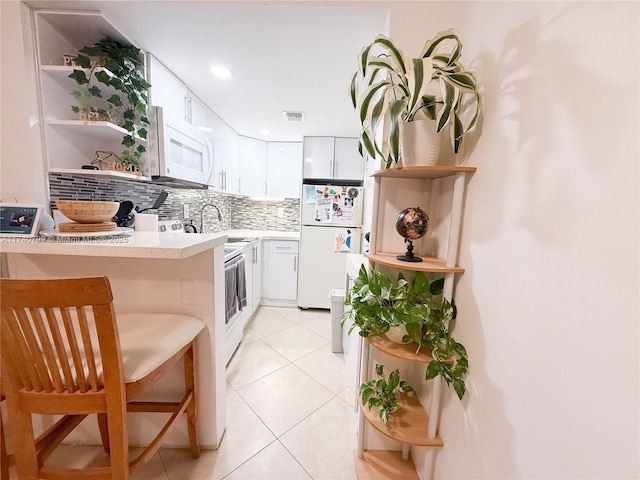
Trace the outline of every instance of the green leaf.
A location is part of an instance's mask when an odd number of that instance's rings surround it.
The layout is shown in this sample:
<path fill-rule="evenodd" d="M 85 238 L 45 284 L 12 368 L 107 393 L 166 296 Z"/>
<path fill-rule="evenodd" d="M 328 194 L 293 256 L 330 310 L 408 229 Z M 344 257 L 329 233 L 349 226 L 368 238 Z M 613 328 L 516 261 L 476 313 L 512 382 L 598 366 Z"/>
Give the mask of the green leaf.
<path fill-rule="evenodd" d="M 80 85 L 86 84 L 90 83 L 84 71 L 82 70 L 74 69 L 73 71 L 68 77 L 73 79 L 77 82 L 76 83 Z"/>
<path fill-rule="evenodd" d="M 110 82 L 111 76 L 104 70 L 99 70 L 101 71 L 96 71 L 94 75 L 98 82 L 102 83 L 106 85 L 109 85 L 109 80 Z"/>
<path fill-rule="evenodd" d="M 381 377 L 383 376 L 383 372 L 384 366 L 380 364 L 376 364 L 375 368 L 376 372 L 376 376 L 377 375 Z"/>
<path fill-rule="evenodd" d="M 433 360 L 428 365 L 426 371 L 426 379 L 428 380 L 436 377 L 437 375 L 441 373 L 443 369 L 443 365 L 437 361 Z"/>
<path fill-rule="evenodd" d="M 465 382 L 459 379 L 454 379 L 453 383 L 453 387 L 457 394 L 460 400 L 462 399 L 465 393 L 466 389 Z"/>
<path fill-rule="evenodd" d="M 76 63 L 82 67 L 87 69 L 91 68 L 91 62 L 90 58 L 85 55 L 78 54 L 73 60 Z"/>
<path fill-rule="evenodd" d="M 442 278 L 437 279 L 430 283 L 429 290 L 432 295 L 438 295 L 442 293 L 444 285 L 444 277 L 440 277 Z"/>
<path fill-rule="evenodd" d="M 88 89 L 88 93 L 89 93 L 93 96 L 97 97 L 102 98 L 102 96 L 100 88 L 96 86 L 92 86 Z"/>
<path fill-rule="evenodd" d="M 384 408 L 380 410 L 380 418 L 382 422 L 386 425 L 388 422 L 389 416 L 389 412 L 385 409 Z"/>
<path fill-rule="evenodd" d="M 116 107 L 122 106 L 123 104 L 121 99 L 119 95 L 115 94 L 112 94 L 107 100 L 107 102 Z"/>
<path fill-rule="evenodd" d="M 407 382 L 403 380 L 401 380 L 399 385 L 401 390 L 406 393 L 414 391 L 413 387 Z"/>
<path fill-rule="evenodd" d="M 134 138 L 130 135 L 125 135 L 122 140 L 121 144 L 127 147 L 131 147 L 135 145 L 136 142 L 135 142 Z"/>
<path fill-rule="evenodd" d="M 399 374 L 399 370 L 395 369 L 389 376 L 388 383 L 388 389 L 391 393 L 395 390 L 399 383 L 400 379 Z"/>

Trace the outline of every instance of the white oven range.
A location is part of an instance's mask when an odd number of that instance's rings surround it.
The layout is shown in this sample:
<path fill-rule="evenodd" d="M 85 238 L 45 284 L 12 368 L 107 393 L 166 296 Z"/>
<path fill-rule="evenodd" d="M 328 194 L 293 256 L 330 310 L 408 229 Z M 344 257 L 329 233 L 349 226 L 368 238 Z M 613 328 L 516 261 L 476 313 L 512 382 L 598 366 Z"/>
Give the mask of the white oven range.
<path fill-rule="evenodd" d="M 225 300 L 225 362 L 228 362 L 242 339 L 245 324 L 241 319 L 244 309 L 247 305 L 247 290 L 244 247 L 249 244 L 246 242 L 225 243 L 224 252 Z M 159 234 L 186 234 L 183 222 L 179 220 L 159 220 L 158 229 Z"/>

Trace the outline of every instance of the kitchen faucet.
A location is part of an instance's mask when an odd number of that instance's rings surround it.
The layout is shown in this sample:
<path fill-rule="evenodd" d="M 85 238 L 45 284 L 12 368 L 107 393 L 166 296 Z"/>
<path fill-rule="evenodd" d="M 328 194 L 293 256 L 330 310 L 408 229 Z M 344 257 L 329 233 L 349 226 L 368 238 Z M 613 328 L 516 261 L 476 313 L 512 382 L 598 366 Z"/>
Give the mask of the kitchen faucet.
<path fill-rule="evenodd" d="M 204 234 L 203 226 L 204 228 L 203 221 L 203 216 L 205 208 L 210 206 L 215 208 L 217 211 L 218 222 L 223 220 L 220 210 L 215 204 L 208 203 L 204 205 L 203 204 L 200 215 L 200 232 Z"/>

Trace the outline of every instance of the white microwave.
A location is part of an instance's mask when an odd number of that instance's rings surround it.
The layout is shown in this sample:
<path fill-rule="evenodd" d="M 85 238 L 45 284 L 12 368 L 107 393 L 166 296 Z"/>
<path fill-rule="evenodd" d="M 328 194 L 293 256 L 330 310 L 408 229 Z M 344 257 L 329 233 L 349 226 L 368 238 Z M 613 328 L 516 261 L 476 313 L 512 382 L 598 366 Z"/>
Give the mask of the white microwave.
<path fill-rule="evenodd" d="M 150 164 L 150 174 L 153 180 L 174 181 L 183 181 L 206 185 L 211 185 L 213 181 L 214 159 L 213 144 L 205 134 L 183 120 L 173 115 L 167 110 L 162 107 L 155 106 L 150 108 L 149 152 Z"/>

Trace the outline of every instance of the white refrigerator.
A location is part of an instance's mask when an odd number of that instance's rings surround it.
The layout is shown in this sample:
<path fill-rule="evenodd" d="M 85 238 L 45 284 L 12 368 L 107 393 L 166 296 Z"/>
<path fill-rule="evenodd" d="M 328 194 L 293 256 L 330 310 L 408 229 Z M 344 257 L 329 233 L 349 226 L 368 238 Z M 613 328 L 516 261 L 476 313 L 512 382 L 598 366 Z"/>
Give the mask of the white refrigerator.
<path fill-rule="evenodd" d="M 345 287 L 345 277 L 346 255 L 352 253 L 361 254 L 363 189 L 358 185 L 320 185 L 304 184 L 301 202 L 301 225 L 298 280 L 298 306 L 303 309 L 310 308 L 330 309 L 330 289 Z"/>

